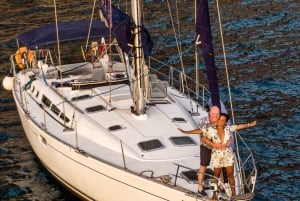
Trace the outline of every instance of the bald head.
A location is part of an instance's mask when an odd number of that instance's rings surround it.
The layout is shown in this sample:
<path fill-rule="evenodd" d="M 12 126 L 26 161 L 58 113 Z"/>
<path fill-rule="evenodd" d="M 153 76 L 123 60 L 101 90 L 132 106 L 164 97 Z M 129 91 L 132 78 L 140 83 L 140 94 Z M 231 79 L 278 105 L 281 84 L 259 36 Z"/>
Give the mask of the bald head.
<path fill-rule="evenodd" d="M 213 124 L 217 123 L 218 120 L 220 116 L 220 111 L 219 107 L 215 106 L 213 106 L 210 108 L 209 115 L 209 120 L 211 124 Z"/>

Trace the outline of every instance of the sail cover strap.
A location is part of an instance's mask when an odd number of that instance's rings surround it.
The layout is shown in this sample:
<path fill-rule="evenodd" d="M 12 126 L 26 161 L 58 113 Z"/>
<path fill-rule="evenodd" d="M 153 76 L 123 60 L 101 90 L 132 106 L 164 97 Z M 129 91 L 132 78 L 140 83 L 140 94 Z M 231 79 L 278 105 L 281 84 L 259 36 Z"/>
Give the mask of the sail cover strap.
<path fill-rule="evenodd" d="M 128 15 L 113 5 L 111 5 L 109 0 L 105 0 L 100 3 L 100 7 L 99 9 L 101 17 L 101 21 L 102 21 L 109 27 L 110 23 L 111 24 L 112 32 L 113 34 L 116 38 L 121 49 L 128 54 L 131 52 L 133 44 L 133 39 L 134 37 L 132 31 L 134 27 L 134 25 L 132 17 Z M 148 31 L 142 23 L 141 28 L 141 35 L 142 45 L 145 56 L 149 56 L 153 47 L 153 42 L 150 35 Z"/>

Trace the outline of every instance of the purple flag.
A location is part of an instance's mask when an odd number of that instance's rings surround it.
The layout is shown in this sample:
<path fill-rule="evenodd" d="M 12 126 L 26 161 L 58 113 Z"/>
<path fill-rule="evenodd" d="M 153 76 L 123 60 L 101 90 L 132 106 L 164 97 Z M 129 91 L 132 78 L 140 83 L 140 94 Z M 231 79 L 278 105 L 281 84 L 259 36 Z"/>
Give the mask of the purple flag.
<path fill-rule="evenodd" d="M 214 57 L 214 53 L 212 41 L 211 28 L 209 14 L 208 4 L 208 0 L 197 0 L 197 6 L 196 31 L 196 42 L 203 55 L 208 81 L 210 93 L 211 93 L 212 105 L 218 106 L 220 109 L 220 100 L 218 82 Z"/>

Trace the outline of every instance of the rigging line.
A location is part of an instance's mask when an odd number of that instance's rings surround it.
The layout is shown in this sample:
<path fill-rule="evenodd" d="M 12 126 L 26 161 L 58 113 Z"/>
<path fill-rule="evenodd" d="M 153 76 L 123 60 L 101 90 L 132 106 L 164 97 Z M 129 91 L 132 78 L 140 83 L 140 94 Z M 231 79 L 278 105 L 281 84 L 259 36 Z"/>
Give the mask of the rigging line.
<path fill-rule="evenodd" d="M 226 71 L 226 76 L 228 92 L 229 99 L 232 118 L 233 125 L 234 123 L 235 125 L 235 121 L 233 108 L 231 92 L 230 88 L 230 84 L 228 68 L 226 56 L 226 52 L 225 48 L 223 35 L 222 24 L 220 13 L 219 1 L 217 0 L 216 0 L 218 16 L 219 26 L 221 38 L 222 44 L 223 53 L 225 69 Z M 237 132 L 234 132 L 234 137 L 236 146 L 236 150 L 238 165 L 239 167 L 237 168 L 241 168 L 243 167 L 240 155 L 239 147 L 238 145 Z M 240 183 L 244 183 L 243 182 L 240 177 Z M 243 175 L 242 176 L 243 178 Z"/>
<path fill-rule="evenodd" d="M 93 8 L 92 9 L 92 13 L 89 26 L 88 34 L 86 44 L 84 53 L 85 52 L 87 52 L 88 45 L 90 36 L 91 29 L 93 17 L 94 16 L 94 12 L 96 3 L 96 0 L 94 0 Z"/>
<path fill-rule="evenodd" d="M 109 44 L 112 44 L 112 30 L 113 26 L 112 21 L 112 4 L 111 0 L 108 1 L 109 5 L 108 11 L 109 21 Z M 111 48 L 110 48 L 108 53 L 109 55 L 109 64 L 108 64 L 112 71 L 113 73 L 113 69 L 112 66 L 113 68 L 112 57 L 112 45 Z M 111 106 L 112 102 L 112 96 L 111 92 L 112 88 L 111 82 L 109 82 L 110 91 L 109 100 L 109 106 Z M 109 79 L 111 79 L 110 76 Z"/>
<path fill-rule="evenodd" d="M 182 61 L 183 54 L 182 49 L 181 34 L 180 22 L 178 8 L 178 1 L 176 0 L 175 7 L 176 5 L 176 14 L 178 29 L 178 33 L 179 43 L 178 48 L 181 56 L 182 68 L 183 68 L 183 60 Z M 187 83 L 186 75 L 184 69 L 183 70 L 184 74 L 184 77 L 186 85 L 188 92 L 188 97 L 190 97 L 189 87 Z M 193 111 L 193 107 L 191 97 L 190 100 L 191 111 Z"/>
<path fill-rule="evenodd" d="M 54 4 L 55 20 L 56 29 L 57 43 L 58 59 L 58 64 L 60 71 L 60 78 L 62 78 L 62 70 L 61 59 L 60 44 L 59 35 L 58 24 L 57 7 L 56 0 L 54 0 Z M 63 113 L 65 113 L 65 105 L 63 102 Z M 62 95 L 64 98 L 64 90 L 62 90 Z M 61 87 L 63 87 L 63 83 L 61 83 Z M 64 124 L 65 126 L 66 122 L 64 119 Z"/>
<path fill-rule="evenodd" d="M 143 12 L 141 14 L 141 20 L 142 24 L 145 24 L 144 19 L 145 19 L 144 12 Z M 141 1 L 141 10 L 143 11 L 144 10 L 144 3 L 145 2 Z"/>
<path fill-rule="evenodd" d="M 73 128 L 74 122 L 76 127 L 75 115 L 76 115 L 77 102 L 76 100 L 73 108 L 74 109 L 73 112 L 72 119 L 70 127 Z M 79 87 L 77 91 L 77 95 L 79 96 L 80 86 Z M 77 129 L 77 127 L 74 128 Z"/>
<path fill-rule="evenodd" d="M 112 44 L 112 33 L 113 23 L 112 16 L 113 18 L 112 14 L 113 16 L 112 9 L 112 4 L 111 0 L 108 0 L 108 16 L 109 32 L 109 44 Z M 112 48 L 110 48 L 108 52 L 110 62 L 112 59 Z"/>
<path fill-rule="evenodd" d="M 171 21 L 174 34 L 175 39 L 176 41 L 176 45 L 177 47 L 180 60 L 181 66 L 183 73 L 183 79 L 187 89 L 188 96 L 190 99 L 189 87 L 187 83 L 186 76 L 184 69 L 182 55 L 181 48 L 179 46 L 178 38 L 176 32 L 174 23 L 172 13 L 170 4 L 169 0 L 167 0 L 169 12 L 170 17 Z M 183 93 L 184 91 L 184 86 L 183 88 Z M 179 21 L 179 19 L 176 20 Z"/>
<path fill-rule="evenodd" d="M 58 26 L 58 20 L 57 13 L 56 0 L 54 0 L 54 4 L 55 20 L 56 29 L 57 43 L 58 59 L 59 69 L 60 67 L 61 71 L 59 72 L 62 72 L 61 66 L 61 60 L 60 45 L 59 39 Z"/>
<path fill-rule="evenodd" d="M 216 0 L 217 6 L 218 17 L 220 33 L 222 44 L 223 55 L 225 68 L 226 72 L 226 77 L 228 92 L 229 99 L 231 112 L 232 117 L 232 121 L 234 125 L 235 123 L 235 121 L 233 108 L 231 92 L 230 85 L 229 75 L 227 61 L 226 56 L 226 52 L 224 42 L 223 31 L 222 27 L 222 23 L 220 13 L 219 1 L 217 0 Z"/>
<path fill-rule="evenodd" d="M 166 66 L 168 66 L 173 63 L 174 63 L 174 62 L 177 58 L 178 57 L 174 58 L 176 57 L 172 58 L 169 58 L 169 60 L 162 63 L 163 62 L 159 62 L 161 65 L 160 67 L 156 67 L 155 70 L 158 70 Z M 187 48 L 186 48 L 182 55 L 190 56 L 190 54 L 188 54 L 192 48 L 193 48 L 195 47 L 191 46 Z M 158 62 L 159 61 L 158 60 L 150 56 L 150 58 Z M 177 69 L 176 69 L 176 70 L 180 71 Z"/>
<path fill-rule="evenodd" d="M 87 62 L 85 63 L 84 63 L 69 70 L 63 71 L 64 75 L 65 74 L 69 72 L 71 72 L 77 69 L 85 66 L 91 63 Z"/>
<path fill-rule="evenodd" d="M 180 60 L 182 69 L 184 69 L 183 64 L 182 56 L 179 46 L 179 44 L 176 32 L 173 18 L 170 4 L 169 0 L 167 0 L 169 12 L 170 17 L 173 30 L 175 39 L 176 41 L 176 45 L 177 47 Z"/>
<path fill-rule="evenodd" d="M 62 72 L 61 66 L 61 60 L 60 45 L 59 39 L 58 24 L 57 9 L 56 4 L 56 0 L 54 0 L 54 4 L 55 20 L 56 29 L 57 43 L 58 59 L 59 69 L 60 67 L 61 71 L 59 72 Z"/>
<path fill-rule="evenodd" d="M 103 95 L 103 94 L 110 93 L 110 91 L 118 90 L 119 89 L 123 87 L 128 86 L 124 84 L 125 85 L 122 85 L 113 89 L 99 93 L 95 93 L 95 95 L 91 95 L 90 98 L 91 98 Z M 65 100 L 67 101 L 63 101 L 59 103 L 55 104 L 55 106 L 59 106 L 60 104 L 67 103 L 71 103 L 75 101 L 75 102 L 78 100 Z M 75 104 L 74 104 L 75 106 L 77 105 Z"/>
<path fill-rule="evenodd" d="M 179 17 L 178 6 L 178 1 L 176 0 L 175 7 L 176 5 L 176 15 L 177 23 L 178 31 L 179 45 L 178 45 L 181 56 L 183 56 L 182 51 L 181 35 L 181 34 L 180 30 L 181 32 L 180 23 Z"/>

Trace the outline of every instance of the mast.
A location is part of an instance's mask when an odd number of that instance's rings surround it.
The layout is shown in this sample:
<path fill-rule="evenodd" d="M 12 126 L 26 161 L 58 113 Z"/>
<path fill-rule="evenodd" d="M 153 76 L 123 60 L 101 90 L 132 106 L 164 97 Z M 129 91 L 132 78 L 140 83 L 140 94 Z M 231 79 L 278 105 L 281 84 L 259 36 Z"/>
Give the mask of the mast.
<path fill-rule="evenodd" d="M 133 93 L 134 105 L 133 112 L 137 115 L 141 115 L 145 114 L 144 88 L 144 84 L 143 59 L 143 50 L 141 40 L 141 0 L 131 0 L 132 14 L 134 26 L 133 33 L 134 37 L 133 50 L 133 75 L 132 75 L 134 83 L 133 86 Z"/>
<path fill-rule="evenodd" d="M 110 13 L 108 9 L 109 0 L 102 0 L 100 6 L 100 12 L 101 20 L 105 21 L 107 25 L 109 21 L 112 25 L 112 31 L 117 39 L 118 45 L 126 54 L 133 56 L 132 65 L 133 70 L 131 75 L 132 85 L 132 92 L 134 105 L 131 110 L 135 114 L 138 116 L 141 116 L 145 114 L 145 100 L 147 93 L 148 77 L 148 73 L 149 69 L 144 60 L 144 56 L 149 56 L 151 52 L 153 46 L 153 42 L 147 30 L 142 23 L 142 19 L 141 10 L 142 0 L 131 0 L 131 7 L 132 17 L 123 12 L 112 4 Z"/>

